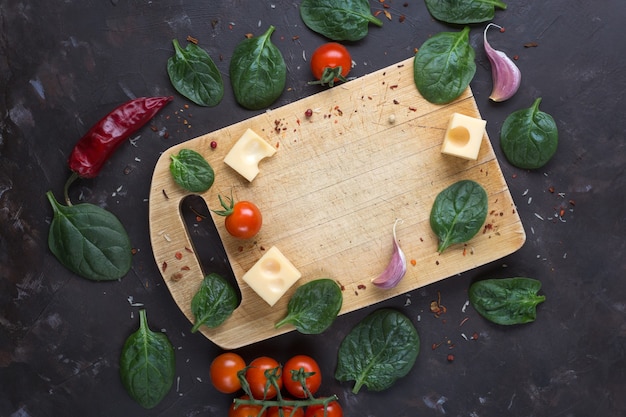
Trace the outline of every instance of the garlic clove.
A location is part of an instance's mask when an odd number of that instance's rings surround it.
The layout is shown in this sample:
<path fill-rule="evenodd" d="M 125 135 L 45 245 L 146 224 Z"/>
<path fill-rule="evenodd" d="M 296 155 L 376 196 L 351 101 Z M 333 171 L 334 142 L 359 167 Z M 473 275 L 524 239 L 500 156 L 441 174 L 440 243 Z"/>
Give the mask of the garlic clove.
<path fill-rule="evenodd" d="M 502 27 L 493 23 L 489 23 L 484 30 L 484 48 L 491 65 L 493 85 L 492 94 L 488 97 L 495 102 L 501 102 L 510 98 L 518 91 L 521 81 L 521 72 L 514 62 L 503 52 L 492 48 L 488 42 L 486 34 L 488 30 L 492 25 L 503 30 Z"/>
<path fill-rule="evenodd" d="M 389 289 L 397 286 L 406 273 L 407 266 L 406 263 L 406 258 L 399 245 L 396 233 L 396 225 L 403 220 L 397 219 L 394 224 L 393 229 L 393 253 L 390 261 L 383 273 L 371 281 L 377 287 L 385 289 Z"/>

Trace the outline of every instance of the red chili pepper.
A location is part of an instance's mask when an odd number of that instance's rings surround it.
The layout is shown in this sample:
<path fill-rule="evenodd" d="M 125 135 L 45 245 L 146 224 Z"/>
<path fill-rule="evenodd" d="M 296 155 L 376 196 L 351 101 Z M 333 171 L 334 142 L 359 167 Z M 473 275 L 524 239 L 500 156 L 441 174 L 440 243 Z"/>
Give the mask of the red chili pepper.
<path fill-rule="evenodd" d="M 131 100 L 116 108 L 93 126 L 89 130 L 76 144 L 68 160 L 69 168 L 82 178 L 92 178 L 97 176 L 103 165 L 118 146 L 147 123 L 162 108 L 174 98 L 170 97 L 144 97 Z"/>

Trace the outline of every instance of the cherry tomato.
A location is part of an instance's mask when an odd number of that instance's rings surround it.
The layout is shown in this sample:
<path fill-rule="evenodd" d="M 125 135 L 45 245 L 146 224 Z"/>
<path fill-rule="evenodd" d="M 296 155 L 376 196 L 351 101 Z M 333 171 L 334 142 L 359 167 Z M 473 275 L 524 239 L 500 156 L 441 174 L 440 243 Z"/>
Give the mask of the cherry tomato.
<path fill-rule="evenodd" d="M 304 407 L 298 407 L 294 412 L 294 407 L 288 406 L 283 406 L 282 409 L 283 414 L 281 415 L 279 411 L 279 406 L 275 406 L 267 408 L 267 417 L 304 417 Z"/>
<path fill-rule="evenodd" d="M 261 405 L 250 405 L 242 404 L 236 407 L 234 401 L 229 408 L 228 417 L 266 417 L 267 415 L 267 411 L 265 411 L 259 416 L 259 412 L 261 411 L 262 407 Z M 239 398 L 243 399 L 249 399 L 249 396 L 245 395 Z"/>
<path fill-rule="evenodd" d="M 273 399 L 277 394 L 277 389 L 271 382 L 265 391 L 268 380 L 265 374 L 266 370 L 276 369 L 277 375 L 276 382 L 280 390 L 282 387 L 282 377 L 280 364 L 272 358 L 263 356 L 255 359 L 248 366 L 245 376 L 250 386 L 250 391 L 255 399 L 263 399 L 265 394 L 265 399 Z"/>
<path fill-rule="evenodd" d="M 313 53 L 311 57 L 311 68 L 313 75 L 322 85 L 327 84 L 332 87 L 334 82 L 347 80 L 345 78 L 351 70 L 352 62 L 351 56 L 347 49 L 341 44 L 334 42 L 329 42 L 318 47 Z"/>
<path fill-rule="evenodd" d="M 255 236 L 261 228 L 262 224 L 262 215 L 259 209 L 254 203 L 247 201 L 240 201 L 236 202 L 230 197 L 227 204 L 222 197 L 218 196 L 223 209 L 214 211 L 217 215 L 225 216 L 225 226 L 228 233 L 237 238 L 244 239 L 249 239 Z"/>
<path fill-rule="evenodd" d="M 327 410 L 326 417 L 343 417 L 343 411 L 341 405 L 336 401 L 332 401 L 327 405 Z M 304 417 L 325 417 L 324 410 L 324 406 L 320 404 L 321 405 L 315 405 L 307 407 L 306 412 Z"/>
<path fill-rule="evenodd" d="M 315 394 L 321 385 L 322 376 L 320 368 L 316 361 L 311 357 L 304 355 L 296 355 L 287 361 L 283 367 L 283 385 L 289 394 L 297 398 L 306 398 L 307 396 L 300 381 L 292 379 L 295 374 L 297 379 L 297 374 L 303 372 L 303 376 L 306 378 L 305 383 L 307 388 L 311 394 Z"/>
<path fill-rule="evenodd" d="M 223 393 L 233 393 L 241 389 L 241 385 L 237 375 L 237 373 L 245 368 L 245 362 L 243 358 L 237 354 L 231 352 L 227 352 L 219 355 L 213 360 L 210 366 L 210 376 L 213 386 L 219 391 Z"/>

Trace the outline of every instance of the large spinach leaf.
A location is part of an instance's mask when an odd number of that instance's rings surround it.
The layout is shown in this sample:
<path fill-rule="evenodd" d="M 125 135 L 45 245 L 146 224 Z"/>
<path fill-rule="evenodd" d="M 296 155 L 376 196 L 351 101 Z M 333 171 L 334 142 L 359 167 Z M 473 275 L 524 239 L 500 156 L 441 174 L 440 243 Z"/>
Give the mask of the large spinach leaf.
<path fill-rule="evenodd" d="M 190 149 L 181 149 L 177 155 L 171 155 L 170 170 L 175 182 L 187 190 L 193 192 L 203 192 L 208 190 L 212 185 L 214 181 L 214 172 L 212 168 L 202 155 L 195 151 Z"/>
<path fill-rule="evenodd" d="M 414 80 L 420 94 L 431 103 L 440 104 L 449 102 L 460 96 L 468 86 L 476 71 L 475 52 L 469 41 L 469 26 L 458 32 L 442 32 L 435 35 L 423 43 L 414 58 Z"/>
<path fill-rule="evenodd" d="M 46 195 L 53 209 L 53 218 L 49 229 L 48 244 L 51 251 L 55 256 L 65 267 L 84 278 L 97 281 L 117 280 L 123 277 L 130 269 L 132 261 L 131 243 L 125 229 L 116 216 L 104 209 L 93 204 L 85 203 L 67 206 L 58 203 L 51 191 L 47 191 Z"/>
<path fill-rule="evenodd" d="M 263 109 L 271 105 L 283 92 L 286 82 L 286 64 L 280 51 L 271 41 L 271 35 L 275 30 L 274 25 L 270 27 L 263 35 L 243 40 L 235 49 L 232 56 L 229 69 L 231 83 L 237 102 L 242 106 L 251 110 Z"/>
<path fill-rule="evenodd" d="M 140 310 L 140 328 L 128 337 L 123 347 L 120 360 L 120 374 L 122 382 L 129 395 L 141 406 L 148 409 L 156 406 L 168 393 L 173 383 L 175 374 L 175 354 L 171 343 L 165 334 L 151 331 L 148 325 L 145 310 Z"/>
<path fill-rule="evenodd" d="M 466 24 L 477 23 L 492 20 L 495 15 L 495 8 L 507 9 L 507 5 L 503 2 L 499 0 L 425 0 L 426 5 L 431 15 L 436 19 L 447 23 L 456 24 Z"/>
<path fill-rule="evenodd" d="M 303 0 L 300 5 L 300 14 L 303 21 L 308 28 L 330 39 L 337 41 L 356 41 L 365 37 L 368 32 L 368 27 L 370 23 L 380 27 L 383 23 L 371 13 L 368 0 Z"/>
<path fill-rule="evenodd" d="M 432 229 L 439 238 L 438 252 L 442 252 L 452 244 L 466 242 L 476 235 L 486 220 L 488 205 L 488 200 L 486 192 L 480 184 L 470 180 L 463 180 L 453 184 L 438 194 L 434 202 L 430 215 L 430 224 Z"/>
<path fill-rule="evenodd" d="M 471 285 L 469 291 L 469 299 L 472 305 L 484 318 L 497 324 L 506 325 L 521 324 L 531 322 L 536 319 L 536 306 L 546 300 L 544 295 L 537 295 L 541 287 L 541 282 L 530 278 L 517 277 L 501 279 L 490 279 L 478 281 Z"/>
<path fill-rule="evenodd" d="M 555 122 L 551 115 L 538 109 L 542 98 L 537 98 L 530 108 L 515 111 L 506 118 L 501 128 L 500 143 L 507 160 L 516 167 L 524 169 L 537 169 L 546 164 L 556 152 L 558 144 L 558 130 Z"/>
<path fill-rule="evenodd" d="M 238 301 L 236 293 L 232 286 L 222 277 L 219 274 L 211 273 L 204 278 L 199 289 L 192 299 L 191 310 L 195 317 L 195 323 L 190 331 L 196 332 L 203 324 L 210 328 L 218 327 L 230 316 L 238 305 Z"/>
<path fill-rule="evenodd" d="M 224 89 L 222 78 L 220 72 L 207 52 L 194 43 L 189 43 L 183 50 L 178 42 L 175 38 L 173 42 L 175 54 L 167 60 L 167 70 L 171 83 L 178 92 L 200 106 L 215 106 L 223 99 Z"/>
<path fill-rule="evenodd" d="M 372 313 L 359 323 L 353 329 L 344 339 L 339 347 L 337 368 L 334 376 L 341 381 L 355 380 L 355 385 L 352 391 L 356 394 L 364 384 L 371 391 L 381 391 L 390 387 L 397 379 L 407 375 L 412 368 L 419 353 L 420 345 L 419 335 L 412 322 L 406 316 L 399 312 L 391 309 L 380 309 Z"/>
<path fill-rule="evenodd" d="M 334 280 L 324 278 L 311 281 L 297 288 L 289 302 L 287 315 L 274 326 L 278 328 L 288 323 L 293 324 L 299 332 L 306 334 L 317 334 L 321 333 L 331 325 L 337 316 L 342 306 L 343 298 L 340 287 Z"/>

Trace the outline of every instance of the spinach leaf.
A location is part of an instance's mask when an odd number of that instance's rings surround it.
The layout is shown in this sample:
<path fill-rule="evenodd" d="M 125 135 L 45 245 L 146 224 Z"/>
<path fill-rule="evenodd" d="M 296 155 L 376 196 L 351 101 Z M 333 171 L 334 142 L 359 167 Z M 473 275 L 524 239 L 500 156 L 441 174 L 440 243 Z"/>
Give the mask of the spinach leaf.
<path fill-rule="evenodd" d="M 286 82 L 286 64 L 280 51 L 271 41 L 271 35 L 275 29 L 273 25 L 261 36 L 243 40 L 235 49 L 232 56 L 229 69 L 231 82 L 236 100 L 242 106 L 251 110 L 257 110 L 270 106 L 283 92 Z"/>
<path fill-rule="evenodd" d="M 438 253 L 442 252 L 452 244 L 466 242 L 476 235 L 486 220 L 488 205 L 488 200 L 486 192 L 482 186 L 472 180 L 463 180 L 453 184 L 438 194 L 434 202 L 430 215 L 430 224 L 432 229 L 439 238 Z"/>
<path fill-rule="evenodd" d="M 192 299 L 191 310 L 194 315 L 196 320 L 191 330 L 194 334 L 202 325 L 212 328 L 218 327 L 230 316 L 238 305 L 238 301 L 236 293 L 232 286 L 222 277 L 215 273 L 211 273 L 204 278 L 199 289 Z"/>
<path fill-rule="evenodd" d="M 124 227 L 115 215 L 100 207 L 89 203 L 67 206 L 58 203 L 51 191 L 47 191 L 46 195 L 53 209 L 53 218 L 49 229 L 48 244 L 51 251 L 64 266 L 73 272 L 87 279 L 97 281 L 107 281 L 121 279 L 130 269 L 132 261 L 131 243 Z"/>
<path fill-rule="evenodd" d="M 138 330 L 127 338 L 123 347 L 120 360 L 120 374 L 122 382 L 129 395 L 141 406 L 148 409 L 155 407 L 168 393 L 174 381 L 175 371 L 175 353 L 171 343 L 165 334 L 151 331 L 148 325 L 145 310 L 140 310 L 140 326 Z"/>
<path fill-rule="evenodd" d="M 371 13 L 368 0 L 303 0 L 300 5 L 300 14 L 303 21 L 308 28 L 332 40 L 339 41 L 356 41 L 365 37 L 368 32 L 368 27 L 370 23 L 380 27 L 383 23 Z"/>
<path fill-rule="evenodd" d="M 476 71 L 475 52 L 469 41 L 469 27 L 465 27 L 461 32 L 442 32 L 435 35 L 423 43 L 414 58 L 414 80 L 420 94 L 431 103 L 440 104 L 449 102 L 460 96 L 468 86 Z"/>
<path fill-rule="evenodd" d="M 541 287 L 541 282 L 532 278 L 514 277 L 516 278 L 492 279 L 478 281 L 471 285 L 469 291 L 469 300 L 478 313 L 488 320 L 497 324 L 506 325 L 521 324 L 534 321 L 536 317 L 536 306 L 544 301 L 546 297 L 537 295 Z"/>
<path fill-rule="evenodd" d="M 309 334 L 319 334 L 331 326 L 338 314 L 342 306 L 343 300 L 341 290 L 336 281 L 326 278 L 311 281 L 297 288 L 289 302 L 287 315 L 274 326 L 278 328 L 288 323 L 293 324 L 300 333 Z"/>
<path fill-rule="evenodd" d="M 431 15 L 436 19 L 447 23 L 456 24 L 464 24 L 477 23 L 492 20 L 495 15 L 495 8 L 507 9 L 507 5 L 503 2 L 499 0 L 425 0 L 426 5 Z"/>
<path fill-rule="evenodd" d="M 500 142 L 504 154 L 511 164 L 521 169 L 537 169 L 546 164 L 556 152 L 558 144 L 558 129 L 552 116 L 538 109 L 542 98 L 537 98 L 530 108 L 515 111 L 506 118 L 501 129 Z"/>
<path fill-rule="evenodd" d="M 220 72 L 207 52 L 193 43 L 189 43 L 183 50 L 178 41 L 174 38 L 173 43 L 175 51 L 175 55 L 169 58 L 167 64 L 167 70 L 171 83 L 178 92 L 200 106 L 215 106 L 223 99 L 224 89 L 222 78 Z"/>
<path fill-rule="evenodd" d="M 391 309 L 381 309 L 372 313 L 359 323 L 352 330 L 344 339 L 339 347 L 337 368 L 334 377 L 340 381 L 355 380 L 352 392 L 356 394 L 364 384 L 371 391 L 381 391 L 390 387 L 397 379 L 407 375 L 412 368 L 419 353 L 420 341 L 417 331 L 411 321 L 401 313 Z"/>
<path fill-rule="evenodd" d="M 170 171 L 175 182 L 187 190 L 193 192 L 205 192 L 211 187 L 214 181 L 214 172 L 212 168 L 202 155 L 195 151 L 190 149 L 181 149 L 178 155 L 171 155 Z"/>

